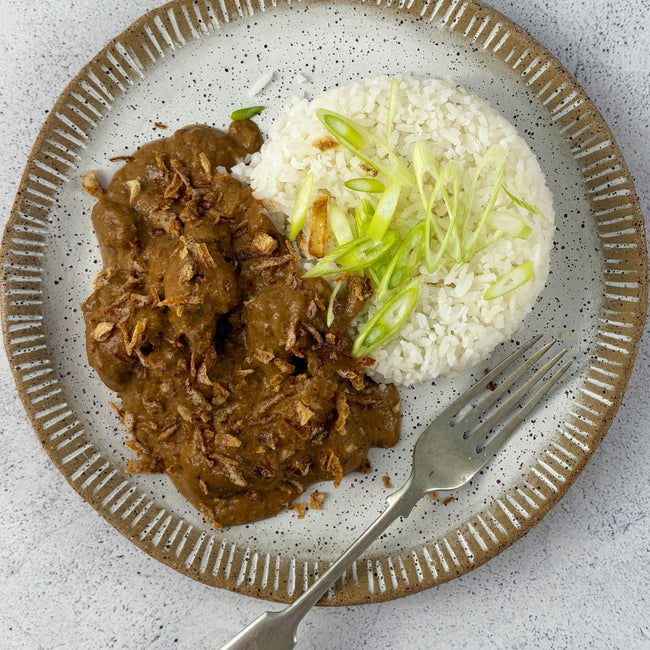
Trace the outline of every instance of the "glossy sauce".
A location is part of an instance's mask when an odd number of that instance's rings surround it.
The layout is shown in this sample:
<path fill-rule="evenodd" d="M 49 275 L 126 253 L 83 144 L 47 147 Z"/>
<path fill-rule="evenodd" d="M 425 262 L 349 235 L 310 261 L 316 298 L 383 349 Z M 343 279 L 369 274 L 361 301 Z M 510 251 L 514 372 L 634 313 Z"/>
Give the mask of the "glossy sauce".
<path fill-rule="evenodd" d="M 333 328 L 326 327 L 326 309 L 331 289 L 322 279 L 302 279 L 295 252 L 286 243 L 251 192 L 226 173 L 238 160 L 261 147 L 261 135 L 253 122 L 233 122 L 227 134 L 205 126 L 185 127 L 172 137 L 142 146 L 115 176 L 93 211 L 93 223 L 101 248 L 104 268 L 95 281 L 95 290 L 84 304 L 88 359 L 103 381 L 123 400 L 120 415 L 139 460 L 129 461 L 129 472 L 166 472 L 179 490 L 217 527 L 266 518 L 289 506 L 313 482 L 332 478 L 337 486 L 344 473 L 366 468 L 369 446 L 394 446 L 400 431 L 400 398 L 394 385 L 379 386 L 363 374 L 371 359 L 353 359 L 347 328 L 370 293 L 363 278 L 352 278 L 336 303 Z"/>

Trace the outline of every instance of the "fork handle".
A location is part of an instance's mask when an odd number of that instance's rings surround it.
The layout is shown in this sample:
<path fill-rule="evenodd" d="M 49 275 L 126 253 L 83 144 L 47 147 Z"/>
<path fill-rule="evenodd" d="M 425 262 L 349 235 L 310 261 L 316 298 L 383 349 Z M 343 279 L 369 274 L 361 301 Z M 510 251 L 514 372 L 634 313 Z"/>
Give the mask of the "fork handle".
<path fill-rule="evenodd" d="M 265 612 L 224 645 L 219 650 L 265 650 L 269 648 L 276 650 L 283 650 L 293 648 L 297 641 L 297 629 L 302 619 L 345 571 L 350 564 L 361 554 L 399 517 L 407 517 L 418 500 L 423 496 L 423 492 L 416 486 L 411 475 L 404 485 L 387 498 L 388 506 L 370 526 L 327 570 L 321 577 L 292 604 L 277 612 Z"/>

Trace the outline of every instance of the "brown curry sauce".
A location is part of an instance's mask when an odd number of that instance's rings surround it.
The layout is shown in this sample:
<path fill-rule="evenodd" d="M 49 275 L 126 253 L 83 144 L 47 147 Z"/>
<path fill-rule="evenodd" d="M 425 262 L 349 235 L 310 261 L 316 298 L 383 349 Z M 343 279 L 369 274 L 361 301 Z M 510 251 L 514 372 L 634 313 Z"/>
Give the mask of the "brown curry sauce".
<path fill-rule="evenodd" d="M 261 146 L 261 135 L 253 121 L 232 122 L 227 134 L 205 126 L 185 127 L 171 137 L 142 146 L 115 175 L 93 210 L 93 223 L 100 245 L 104 267 L 95 280 L 94 292 L 84 304 L 88 359 L 106 385 L 122 398 L 120 416 L 131 438 L 127 444 L 139 457 L 128 463 L 127 472 L 166 472 L 179 490 L 215 527 L 245 523 L 273 515 L 290 505 L 311 483 L 332 478 L 337 486 L 345 472 L 368 468 L 367 453 L 370 446 L 394 446 L 400 434 L 400 400 L 395 386 L 378 386 L 363 373 L 372 360 L 352 358 L 348 326 L 371 293 L 364 278 L 351 278 L 336 303 L 333 327 L 325 326 L 330 287 L 320 279 L 302 279 L 296 253 L 274 227 L 260 202 L 224 171 Z"/>

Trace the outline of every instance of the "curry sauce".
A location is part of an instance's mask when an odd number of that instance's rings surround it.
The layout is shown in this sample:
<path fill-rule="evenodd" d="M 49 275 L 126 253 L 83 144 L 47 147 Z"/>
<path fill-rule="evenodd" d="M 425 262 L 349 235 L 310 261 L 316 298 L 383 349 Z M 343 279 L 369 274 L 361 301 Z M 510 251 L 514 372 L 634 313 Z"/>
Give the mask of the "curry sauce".
<path fill-rule="evenodd" d="M 93 294 L 83 303 L 88 359 L 103 381 L 123 402 L 118 411 L 138 460 L 128 461 L 128 472 L 166 472 L 182 494 L 216 527 L 239 524 L 274 515 L 291 504 L 311 483 L 331 478 L 337 486 L 346 472 L 368 468 L 367 453 L 370 446 L 392 447 L 400 435 L 400 399 L 394 385 L 378 385 L 364 375 L 371 359 L 352 357 L 348 327 L 371 293 L 365 278 L 351 278 L 335 303 L 332 328 L 325 325 L 330 286 L 322 279 L 303 279 L 298 257 L 249 190 L 227 174 L 236 162 L 260 148 L 262 140 L 255 123 L 246 120 L 232 123 L 227 133 L 203 126 L 185 127 L 169 138 L 147 144 L 130 156 L 94 207 L 92 217 L 102 254 L 103 268 L 95 280 Z"/>

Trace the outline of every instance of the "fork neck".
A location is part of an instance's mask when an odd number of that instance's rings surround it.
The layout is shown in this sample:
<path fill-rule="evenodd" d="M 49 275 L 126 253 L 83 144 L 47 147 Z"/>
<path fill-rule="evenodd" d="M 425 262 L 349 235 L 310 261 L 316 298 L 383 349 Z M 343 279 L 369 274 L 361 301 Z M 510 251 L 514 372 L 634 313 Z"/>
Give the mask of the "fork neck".
<path fill-rule="evenodd" d="M 398 518 L 408 516 L 416 503 L 424 494 L 417 486 L 411 474 L 403 486 L 387 497 L 388 506 L 369 527 L 326 571 L 314 584 L 285 610 L 289 616 L 294 615 L 297 624 L 307 610 L 317 603 L 330 587 L 354 560 Z"/>
<path fill-rule="evenodd" d="M 413 470 L 403 485 L 394 492 L 389 495 L 386 499 L 388 506 L 387 510 L 394 514 L 394 518 L 401 517 L 407 518 L 415 505 L 426 493 L 418 484 L 415 478 L 415 474 Z"/>

